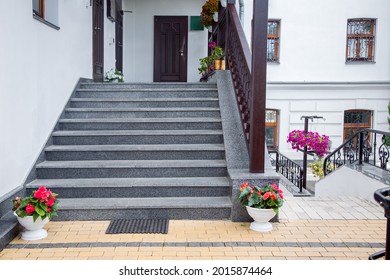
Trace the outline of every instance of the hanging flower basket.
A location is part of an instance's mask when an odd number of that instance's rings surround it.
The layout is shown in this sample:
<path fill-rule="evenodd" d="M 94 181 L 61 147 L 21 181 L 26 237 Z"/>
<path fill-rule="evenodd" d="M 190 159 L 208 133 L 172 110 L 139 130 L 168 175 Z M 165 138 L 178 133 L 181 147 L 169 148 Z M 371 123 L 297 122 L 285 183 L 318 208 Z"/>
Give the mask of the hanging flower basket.
<path fill-rule="evenodd" d="M 308 154 L 316 155 L 320 158 L 329 153 L 331 142 L 328 136 L 324 135 L 320 135 L 316 132 L 307 132 L 300 130 L 294 130 L 289 133 L 287 141 L 289 143 L 291 143 L 292 149 L 303 151 L 307 147 Z"/>

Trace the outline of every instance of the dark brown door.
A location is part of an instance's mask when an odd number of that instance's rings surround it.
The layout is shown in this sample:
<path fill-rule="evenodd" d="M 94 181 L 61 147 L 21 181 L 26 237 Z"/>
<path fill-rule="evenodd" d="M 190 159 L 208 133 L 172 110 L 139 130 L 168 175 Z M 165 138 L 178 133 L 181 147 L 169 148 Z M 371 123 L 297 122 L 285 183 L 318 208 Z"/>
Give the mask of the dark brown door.
<path fill-rule="evenodd" d="M 116 35 L 116 46 L 115 50 L 116 60 L 116 69 L 122 72 L 123 72 L 123 16 L 121 12 L 122 8 L 122 0 L 116 0 L 116 21 L 115 25 Z"/>
<path fill-rule="evenodd" d="M 102 82 L 104 78 L 104 19 L 104 0 L 94 0 L 93 3 L 93 80 L 96 82 Z"/>
<path fill-rule="evenodd" d="M 187 53 L 188 31 L 188 16 L 155 16 L 154 35 L 154 82 L 187 82 Z"/>

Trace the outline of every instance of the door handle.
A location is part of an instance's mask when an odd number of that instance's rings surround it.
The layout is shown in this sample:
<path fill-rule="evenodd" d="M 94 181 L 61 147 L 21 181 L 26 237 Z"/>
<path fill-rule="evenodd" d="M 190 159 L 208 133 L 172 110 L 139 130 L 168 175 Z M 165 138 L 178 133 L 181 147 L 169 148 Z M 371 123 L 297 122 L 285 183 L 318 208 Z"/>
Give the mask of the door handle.
<path fill-rule="evenodd" d="M 183 56 L 184 56 L 185 41 L 185 40 L 184 36 L 183 38 L 180 50 L 179 51 L 180 55 Z"/>

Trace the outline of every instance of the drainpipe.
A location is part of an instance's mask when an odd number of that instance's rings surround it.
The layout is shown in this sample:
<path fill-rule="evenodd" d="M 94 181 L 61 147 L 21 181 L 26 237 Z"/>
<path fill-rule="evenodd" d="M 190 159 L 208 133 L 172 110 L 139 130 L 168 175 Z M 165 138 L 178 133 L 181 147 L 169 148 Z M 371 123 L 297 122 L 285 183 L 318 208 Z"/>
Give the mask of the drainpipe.
<path fill-rule="evenodd" d="M 239 16 L 242 26 L 244 26 L 244 0 L 239 0 Z"/>

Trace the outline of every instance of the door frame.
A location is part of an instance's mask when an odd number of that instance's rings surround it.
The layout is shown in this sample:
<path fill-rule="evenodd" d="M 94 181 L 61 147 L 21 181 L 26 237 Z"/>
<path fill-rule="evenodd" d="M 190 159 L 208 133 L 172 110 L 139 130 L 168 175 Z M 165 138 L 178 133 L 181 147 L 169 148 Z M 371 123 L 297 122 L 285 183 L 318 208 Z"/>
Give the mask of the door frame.
<path fill-rule="evenodd" d="M 93 0 L 92 15 L 92 32 L 93 36 L 92 40 L 93 48 L 92 53 L 93 61 L 93 78 L 94 82 L 103 82 L 104 78 L 104 4 L 105 0 Z M 102 61 L 98 61 L 100 56 L 101 60 Z"/>
<path fill-rule="evenodd" d="M 154 16 L 154 50 L 153 73 L 153 82 L 165 82 L 161 80 L 161 76 L 158 70 L 160 67 L 159 60 L 160 62 L 160 55 L 158 45 L 159 47 L 159 38 L 157 30 L 158 24 L 158 19 L 177 19 L 179 18 L 183 20 L 184 25 L 185 33 L 183 34 L 185 39 L 185 46 L 180 49 L 184 52 L 184 57 L 180 64 L 180 73 L 179 82 L 187 82 L 188 72 L 188 20 L 188 16 Z"/>

